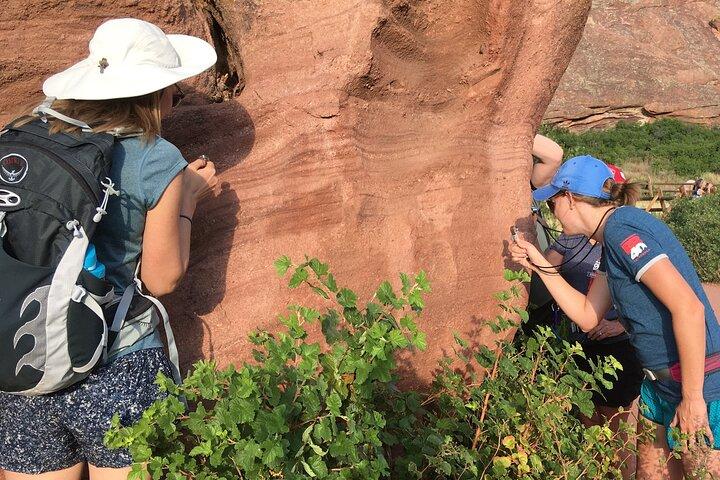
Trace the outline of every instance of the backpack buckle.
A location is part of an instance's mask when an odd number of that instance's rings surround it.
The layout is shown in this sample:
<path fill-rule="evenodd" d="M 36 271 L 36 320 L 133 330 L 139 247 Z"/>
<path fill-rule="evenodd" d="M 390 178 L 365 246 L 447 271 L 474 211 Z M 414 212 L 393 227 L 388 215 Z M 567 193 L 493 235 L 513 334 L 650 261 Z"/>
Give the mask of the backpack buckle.
<path fill-rule="evenodd" d="M 77 303 L 81 303 L 87 294 L 87 291 L 82 286 L 78 285 L 76 285 L 73 290 L 72 294 L 71 295 L 71 299 Z"/>

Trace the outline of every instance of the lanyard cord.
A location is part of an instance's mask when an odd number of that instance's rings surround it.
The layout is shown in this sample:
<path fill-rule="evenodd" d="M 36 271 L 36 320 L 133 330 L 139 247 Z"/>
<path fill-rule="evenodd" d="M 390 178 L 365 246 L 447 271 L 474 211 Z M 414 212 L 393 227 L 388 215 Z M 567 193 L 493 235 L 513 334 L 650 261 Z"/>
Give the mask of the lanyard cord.
<path fill-rule="evenodd" d="M 556 267 L 561 267 L 575 259 L 580 253 L 586 247 L 590 240 L 588 237 L 583 236 L 572 246 L 565 244 L 559 241 L 560 235 L 555 236 L 549 232 L 557 232 L 562 234 L 562 230 L 557 230 L 545 225 L 543 216 L 540 214 L 540 219 L 538 222 L 549 237 L 566 250 L 573 250 L 579 247 L 581 243 L 585 242 L 571 257 Z M 590 254 L 594 248 L 594 245 L 586 254 L 583 258 L 579 260 L 576 266 L 582 263 Z"/>
<path fill-rule="evenodd" d="M 544 231 L 547 236 L 554 241 L 563 248 L 567 250 L 572 250 L 578 247 L 583 241 L 583 239 L 578 240 L 576 244 L 572 246 L 564 244 L 558 240 L 563 231 L 548 226 L 545 219 L 539 211 L 536 215 L 539 217 L 536 221 L 541 227 Z"/>
<path fill-rule="evenodd" d="M 548 267 L 544 266 L 539 266 L 532 262 L 529 263 L 541 272 L 550 275 L 560 275 L 559 269 L 574 259 L 589 243 L 591 238 L 597 233 L 607 216 L 617 208 L 613 207 L 608 209 L 602 217 L 593 233 L 588 237 L 586 237 L 584 245 L 571 257 L 557 265 L 552 265 Z M 586 253 L 586 254 L 580 262 L 584 261 L 592 251 L 592 249 Z"/>

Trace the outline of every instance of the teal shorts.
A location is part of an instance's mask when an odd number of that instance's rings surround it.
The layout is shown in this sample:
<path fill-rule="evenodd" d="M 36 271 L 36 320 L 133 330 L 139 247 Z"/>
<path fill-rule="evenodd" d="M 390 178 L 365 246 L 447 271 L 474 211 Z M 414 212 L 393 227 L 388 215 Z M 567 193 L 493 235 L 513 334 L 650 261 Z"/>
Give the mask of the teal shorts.
<path fill-rule="evenodd" d="M 671 450 L 675 447 L 675 441 L 672 437 L 670 429 L 670 424 L 674 418 L 677 405 L 677 403 L 667 401 L 660 397 L 651 380 L 645 379 L 641 385 L 640 396 L 640 413 L 647 419 L 656 424 L 664 426 L 666 430 L 666 436 L 668 444 Z M 709 425 L 714 437 L 714 450 L 720 450 L 720 399 L 707 403 Z"/>

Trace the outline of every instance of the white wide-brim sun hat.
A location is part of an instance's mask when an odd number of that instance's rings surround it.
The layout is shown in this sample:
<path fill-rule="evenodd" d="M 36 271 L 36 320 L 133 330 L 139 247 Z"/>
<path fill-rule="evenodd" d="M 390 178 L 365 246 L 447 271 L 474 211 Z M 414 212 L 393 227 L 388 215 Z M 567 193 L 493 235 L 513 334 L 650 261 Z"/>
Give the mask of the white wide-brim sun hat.
<path fill-rule="evenodd" d="M 109 20 L 98 27 L 89 45 L 89 56 L 71 67 L 48 78 L 43 85 L 45 95 L 59 99 L 102 100 L 140 96 L 157 91 L 203 72 L 216 62 L 217 56 L 213 47 L 205 41 L 193 36 L 174 34 L 167 35 L 155 25 L 138 19 L 126 18 Z"/>

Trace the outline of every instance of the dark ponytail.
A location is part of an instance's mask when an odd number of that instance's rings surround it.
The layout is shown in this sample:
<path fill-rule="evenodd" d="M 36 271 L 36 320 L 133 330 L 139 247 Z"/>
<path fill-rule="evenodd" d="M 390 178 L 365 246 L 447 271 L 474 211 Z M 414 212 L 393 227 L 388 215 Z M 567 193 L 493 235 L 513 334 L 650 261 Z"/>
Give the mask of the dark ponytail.
<path fill-rule="evenodd" d="M 632 182 L 616 183 L 613 179 L 608 179 L 604 186 L 604 190 L 610 193 L 612 203 L 617 206 L 634 205 L 639 200 L 641 188 L 640 183 Z"/>

